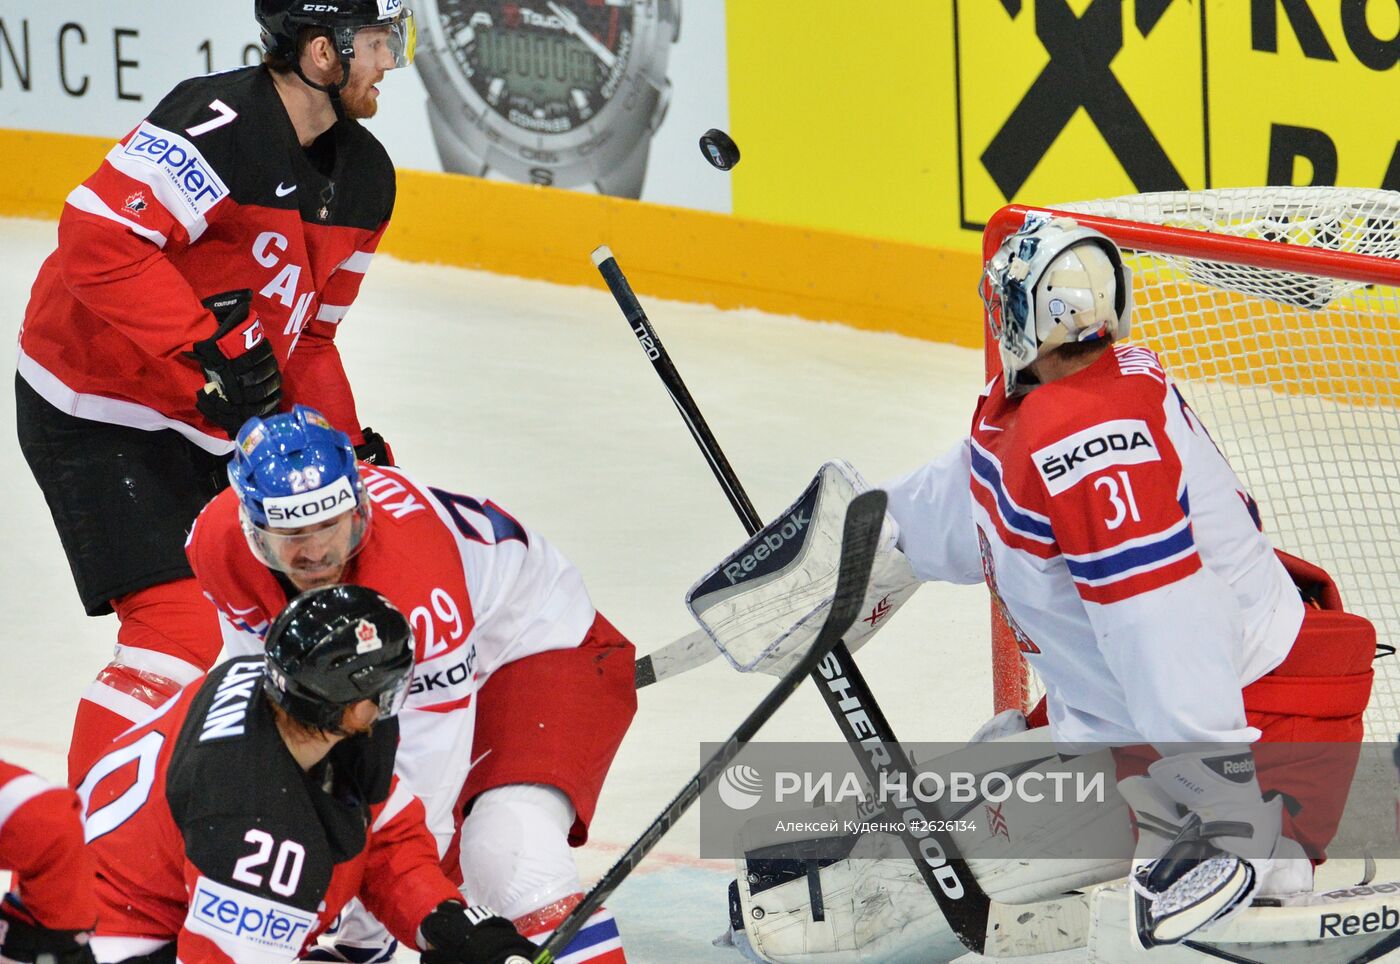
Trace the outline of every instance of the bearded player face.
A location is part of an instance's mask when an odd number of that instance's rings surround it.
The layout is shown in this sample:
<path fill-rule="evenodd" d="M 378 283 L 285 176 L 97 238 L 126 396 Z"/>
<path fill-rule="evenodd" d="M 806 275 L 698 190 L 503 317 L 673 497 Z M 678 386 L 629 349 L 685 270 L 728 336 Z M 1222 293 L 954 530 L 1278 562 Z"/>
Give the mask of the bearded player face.
<path fill-rule="evenodd" d="M 391 46 L 391 30 L 387 27 L 368 27 L 358 31 L 355 36 L 355 54 L 350 60 L 350 79 L 339 94 L 348 117 L 358 120 L 371 118 L 377 113 L 379 90 L 377 86 L 387 71 L 395 66 L 396 58 Z"/>
<path fill-rule="evenodd" d="M 273 566 L 283 572 L 298 590 L 304 591 L 340 583 L 359 538 L 357 531 L 359 513 L 348 512 L 325 522 L 277 533 L 274 537 L 263 532 L 263 544 Z"/>

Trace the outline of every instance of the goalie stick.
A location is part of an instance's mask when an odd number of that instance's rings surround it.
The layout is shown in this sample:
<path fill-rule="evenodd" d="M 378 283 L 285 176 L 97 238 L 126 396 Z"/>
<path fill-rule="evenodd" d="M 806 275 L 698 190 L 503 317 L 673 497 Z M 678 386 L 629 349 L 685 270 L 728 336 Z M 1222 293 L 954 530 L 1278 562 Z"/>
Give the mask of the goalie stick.
<path fill-rule="evenodd" d="M 535 964 L 551 964 L 587 921 L 654 846 L 722 772 L 809 675 L 816 673 L 856 620 L 864 600 L 887 503 L 886 493 L 877 490 L 860 494 L 849 505 L 845 518 L 834 600 L 818 636 L 801 661 L 788 672 L 689 781 L 643 833 L 560 924 L 535 960 Z"/>
<path fill-rule="evenodd" d="M 637 659 L 634 666 L 634 687 L 640 689 L 660 681 L 694 669 L 711 661 L 719 655 L 719 651 L 713 644 L 703 630 L 695 630 Z"/>
<path fill-rule="evenodd" d="M 904 786 L 912 786 L 912 767 L 847 647 L 839 640 L 811 677 L 861 764 L 872 788 L 887 786 L 883 775 L 893 772 L 904 777 Z M 759 532 L 763 523 L 719 446 L 609 248 L 602 244 L 592 252 L 592 258 L 620 308 L 744 526 L 750 537 Z M 952 931 L 969 950 L 981 954 L 986 946 L 993 908 L 988 898 L 972 874 L 949 832 L 931 829 L 920 837 L 908 828 L 915 825 L 914 820 L 900 820 L 905 828 L 899 835 L 924 883 L 928 886 Z M 921 816 L 914 805 L 901 814 L 916 819 Z M 922 827 L 938 827 L 936 821 L 922 820 Z"/>

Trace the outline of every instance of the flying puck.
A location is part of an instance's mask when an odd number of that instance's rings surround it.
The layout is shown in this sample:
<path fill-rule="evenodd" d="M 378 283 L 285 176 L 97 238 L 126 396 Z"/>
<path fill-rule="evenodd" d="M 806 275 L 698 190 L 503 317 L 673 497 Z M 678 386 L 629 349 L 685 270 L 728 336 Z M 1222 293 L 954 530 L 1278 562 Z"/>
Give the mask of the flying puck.
<path fill-rule="evenodd" d="M 709 129 L 699 140 L 701 151 L 708 163 L 722 171 L 730 170 L 740 161 L 740 151 L 733 139 L 723 131 L 718 129 Z"/>

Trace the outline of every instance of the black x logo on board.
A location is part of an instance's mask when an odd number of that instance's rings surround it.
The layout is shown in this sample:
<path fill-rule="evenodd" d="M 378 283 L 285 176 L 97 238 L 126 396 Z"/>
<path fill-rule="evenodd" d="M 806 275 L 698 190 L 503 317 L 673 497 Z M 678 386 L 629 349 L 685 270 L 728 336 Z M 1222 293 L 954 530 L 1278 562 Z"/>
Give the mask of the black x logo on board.
<path fill-rule="evenodd" d="M 1185 182 L 1110 66 L 1123 47 L 1123 0 L 1092 0 L 1082 16 L 1076 17 L 1066 0 L 1033 0 L 1036 33 L 1051 59 L 979 158 L 1006 199 L 1013 198 L 1080 108 L 1084 108 L 1138 191 L 1184 190 Z M 1147 38 L 1174 0 L 1135 0 L 1135 26 Z M 1000 0 L 1013 19 L 1021 14 L 1023 0 Z"/>

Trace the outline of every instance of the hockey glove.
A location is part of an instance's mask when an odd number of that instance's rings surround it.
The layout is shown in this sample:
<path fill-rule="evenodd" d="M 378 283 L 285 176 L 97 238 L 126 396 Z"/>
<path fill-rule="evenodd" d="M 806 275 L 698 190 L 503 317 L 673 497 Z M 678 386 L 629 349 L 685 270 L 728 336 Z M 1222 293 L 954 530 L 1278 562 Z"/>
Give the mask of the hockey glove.
<path fill-rule="evenodd" d="M 194 343 L 188 355 L 199 363 L 209 381 L 196 395 L 196 406 L 206 419 L 224 429 L 232 439 L 248 418 L 269 416 L 277 411 L 281 397 L 281 376 L 276 357 L 257 316 L 251 309 L 252 291 L 244 289 L 212 296 L 202 302 L 214 315 L 219 325 L 212 337 Z"/>
<path fill-rule="evenodd" d="M 1249 747 L 1215 747 L 1208 751 L 1181 753 L 1159 759 L 1148 767 L 1149 779 L 1127 778 L 1118 788 L 1133 809 L 1140 834 L 1130 879 L 1134 893 L 1135 931 L 1143 947 L 1156 943 L 1176 943 L 1208 924 L 1224 922 L 1249 905 L 1251 898 L 1311 890 L 1312 866 L 1299 844 L 1281 834 L 1282 798 L 1262 799 Z"/>
<path fill-rule="evenodd" d="M 421 956 L 422 964 L 532 964 L 540 948 L 519 934 L 510 921 L 484 906 L 467 907 L 457 901 L 445 901 L 424 919 L 420 927 L 421 938 L 429 947 Z"/>
<path fill-rule="evenodd" d="M 13 895 L 7 895 L 0 905 L 0 959 L 28 964 L 91 964 L 95 960 L 89 945 L 90 931 L 55 930 L 44 927 L 35 920 Z"/>
<path fill-rule="evenodd" d="M 365 427 L 362 431 L 364 441 L 360 444 L 355 446 L 355 455 L 358 460 L 381 466 L 394 466 L 392 451 L 382 436 L 377 433 L 371 428 Z"/>

